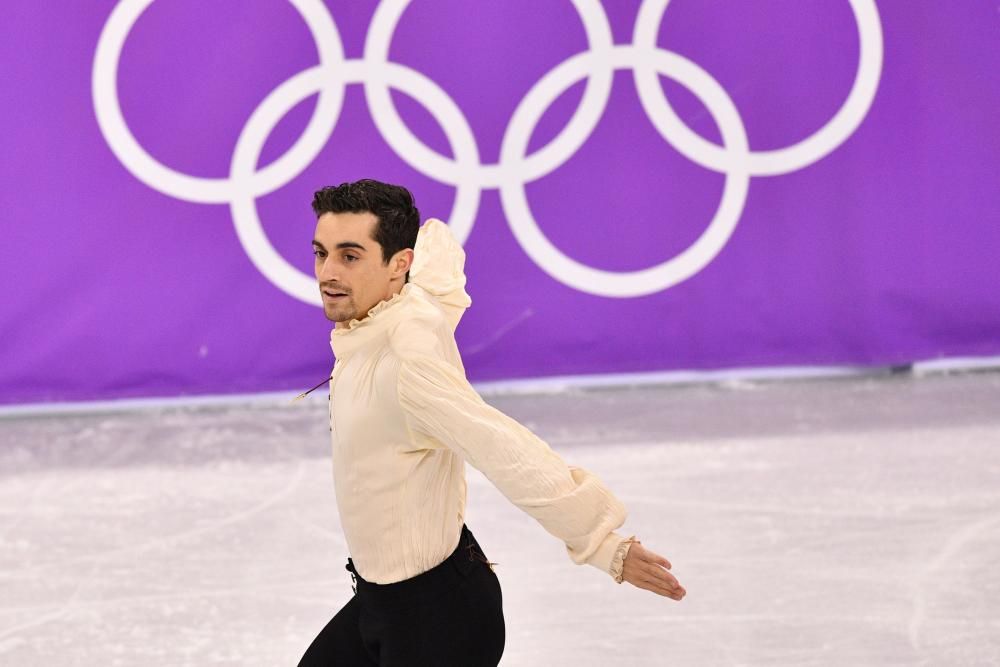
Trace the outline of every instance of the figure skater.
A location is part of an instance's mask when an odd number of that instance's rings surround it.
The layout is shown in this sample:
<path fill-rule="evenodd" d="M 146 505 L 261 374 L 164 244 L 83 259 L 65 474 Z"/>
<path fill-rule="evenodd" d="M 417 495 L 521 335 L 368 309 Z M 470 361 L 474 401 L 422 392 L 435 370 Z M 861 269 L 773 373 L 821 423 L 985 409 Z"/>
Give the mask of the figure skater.
<path fill-rule="evenodd" d="M 473 667 L 498 665 L 506 642 L 501 589 L 494 567 L 464 520 L 466 501 L 465 462 L 475 466 L 512 502 L 563 542 L 573 563 L 592 565 L 613 578 L 676 600 L 686 595 L 665 558 L 614 531 L 624 523 L 627 509 L 595 475 L 565 461 L 525 426 L 485 402 L 468 382 L 453 332 L 472 300 L 465 289 L 464 250 L 441 220 L 430 219 L 422 226 L 411 193 L 403 187 L 366 179 L 316 191 L 312 204 L 317 220 L 312 247 L 325 316 L 335 324 L 330 336 L 335 363 L 330 378 L 330 419 L 335 496 L 349 555 L 346 566 L 354 582 L 354 594 L 318 634 L 301 658 L 300 666 Z"/>

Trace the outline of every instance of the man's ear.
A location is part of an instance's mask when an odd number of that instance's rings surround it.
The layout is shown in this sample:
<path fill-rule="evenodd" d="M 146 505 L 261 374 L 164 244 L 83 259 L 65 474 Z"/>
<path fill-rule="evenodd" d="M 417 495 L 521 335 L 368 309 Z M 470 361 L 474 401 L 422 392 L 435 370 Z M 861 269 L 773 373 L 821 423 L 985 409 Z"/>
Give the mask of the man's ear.
<path fill-rule="evenodd" d="M 393 278 L 405 276 L 410 269 L 412 265 L 414 254 L 413 249 L 405 248 L 396 253 L 393 259 L 394 265 Z"/>

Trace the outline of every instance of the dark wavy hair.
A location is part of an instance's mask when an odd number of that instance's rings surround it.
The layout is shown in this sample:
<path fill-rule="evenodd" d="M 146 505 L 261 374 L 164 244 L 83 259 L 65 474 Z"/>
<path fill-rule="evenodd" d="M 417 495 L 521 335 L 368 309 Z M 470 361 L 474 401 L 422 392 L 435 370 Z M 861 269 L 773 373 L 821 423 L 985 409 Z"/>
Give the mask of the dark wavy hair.
<path fill-rule="evenodd" d="M 325 213 L 359 212 L 372 212 L 378 221 L 374 229 L 373 239 L 381 245 L 383 264 L 387 265 L 394 254 L 405 248 L 414 248 L 420 224 L 420 216 L 411 193 L 404 187 L 369 179 L 363 179 L 353 182 L 346 182 L 336 186 L 327 186 L 315 192 L 312 204 L 317 219 Z M 406 282 L 410 278 L 407 271 Z"/>

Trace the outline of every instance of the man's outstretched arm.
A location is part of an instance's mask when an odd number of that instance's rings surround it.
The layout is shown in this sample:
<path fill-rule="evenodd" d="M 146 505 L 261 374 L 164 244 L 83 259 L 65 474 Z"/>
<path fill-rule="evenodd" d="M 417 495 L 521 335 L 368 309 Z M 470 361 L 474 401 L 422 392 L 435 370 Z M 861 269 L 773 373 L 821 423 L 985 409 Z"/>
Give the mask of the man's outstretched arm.
<path fill-rule="evenodd" d="M 463 373 L 446 361 L 428 355 L 413 355 L 400 360 L 398 383 L 399 399 L 411 429 L 455 451 L 480 471 L 514 504 L 533 517 L 549 532 L 564 542 L 569 556 L 575 563 L 592 565 L 615 578 L 677 600 L 686 592 L 667 569 L 671 565 L 665 558 L 616 532 L 628 516 L 625 507 L 596 475 L 581 467 L 569 465 L 540 438 L 517 421 L 485 402 L 468 382 Z"/>
<path fill-rule="evenodd" d="M 597 476 L 581 467 L 568 465 L 547 443 L 521 424 L 482 399 L 456 364 L 447 361 L 448 347 L 454 344 L 450 331 L 445 331 L 431 310 L 407 320 L 392 336 L 399 363 L 397 386 L 399 400 L 410 428 L 430 445 L 449 447 L 478 469 L 513 503 L 534 518 L 549 532 L 564 542 L 569 556 L 576 564 L 589 564 L 613 576 L 618 582 L 624 581 L 678 599 L 684 594 L 673 575 L 664 569 L 667 560 L 616 532 L 628 516 L 625 507 Z"/>
<path fill-rule="evenodd" d="M 447 362 L 427 355 L 412 355 L 400 360 L 398 382 L 399 399 L 411 430 L 446 446 L 483 473 L 511 502 L 538 520 L 546 530 L 566 543 L 568 554 L 578 564 L 588 563 L 608 572 L 615 550 L 625 537 L 613 532 L 625 522 L 626 508 L 595 475 L 580 467 L 570 466 L 542 440 L 518 422 L 485 402 L 471 386 L 459 370 Z"/>

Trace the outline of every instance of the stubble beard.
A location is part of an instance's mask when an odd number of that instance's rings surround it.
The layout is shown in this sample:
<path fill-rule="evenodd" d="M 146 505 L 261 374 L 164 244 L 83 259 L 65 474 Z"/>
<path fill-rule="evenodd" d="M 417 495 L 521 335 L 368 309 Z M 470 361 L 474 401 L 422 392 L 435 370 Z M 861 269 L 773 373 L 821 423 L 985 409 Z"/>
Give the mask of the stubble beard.
<path fill-rule="evenodd" d="M 325 309 L 326 318 L 333 322 L 345 322 L 355 318 L 356 315 L 350 295 L 346 299 L 350 302 L 337 307 L 335 306 L 328 310 Z"/>

